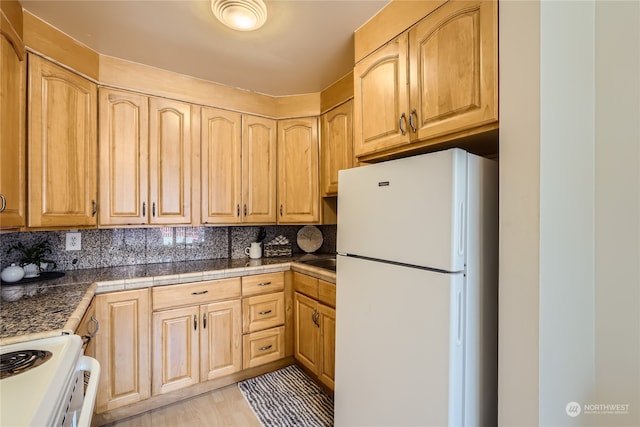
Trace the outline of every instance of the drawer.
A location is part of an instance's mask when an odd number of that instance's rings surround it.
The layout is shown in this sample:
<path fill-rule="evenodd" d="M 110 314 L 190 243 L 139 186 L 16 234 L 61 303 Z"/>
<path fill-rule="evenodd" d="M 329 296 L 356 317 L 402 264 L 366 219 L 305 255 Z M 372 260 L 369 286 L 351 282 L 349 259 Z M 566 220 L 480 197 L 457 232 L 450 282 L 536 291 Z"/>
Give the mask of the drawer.
<path fill-rule="evenodd" d="M 336 308 L 336 285 L 332 283 L 321 280 L 318 280 L 318 298 L 319 302 L 332 307 Z"/>
<path fill-rule="evenodd" d="M 285 317 L 284 292 L 273 293 L 275 294 L 259 295 L 243 299 L 243 332 L 246 333 L 270 328 L 284 324 Z"/>
<path fill-rule="evenodd" d="M 318 297 L 318 279 L 313 277 L 295 272 L 293 274 L 293 280 L 294 290 L 315 299 L 319 298 Z"/>
<path fill-rule="evenodd" d="M 285 329 L 284 325 L 279 327 L 257 332 L 251 333 L 243 336 L 243 369 L 245 369 L 257 366 L 278 360 L 284 357 L 285 353 L 284 343 Z"/>
<path fill-rule="evenodd" d="M 168 308 L 189 305 L 197 305 L 225 299 L 237 298 L 241 296 L 241 283 L 240 278 L 231 278 L 218 280 L 154 287 L 152 289 L 152 301 L 153 310 L 160 310 Z"/>
<path fill-rule="evenodd" d="M 276 273 L 262 274 L 242 277 L 242 296 L 249 296 L 273 292 L 282 291 L 284 288 L 284 272 L 278 272 Z"/>

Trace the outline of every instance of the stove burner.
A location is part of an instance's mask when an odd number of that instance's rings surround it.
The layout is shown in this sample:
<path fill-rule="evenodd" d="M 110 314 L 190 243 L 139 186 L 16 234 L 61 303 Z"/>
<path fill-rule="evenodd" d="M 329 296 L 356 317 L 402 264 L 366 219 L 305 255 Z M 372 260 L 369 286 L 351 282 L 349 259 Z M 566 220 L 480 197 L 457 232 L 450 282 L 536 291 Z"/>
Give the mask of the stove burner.
<path fill-rule="evenodd" d="M 7 353 L 0 355 L 0 379 L 4 379 L 26 371 L 42 364 L 51 358 L 53 354 L 49 351 L 35 350 L 21 350 Z"/>

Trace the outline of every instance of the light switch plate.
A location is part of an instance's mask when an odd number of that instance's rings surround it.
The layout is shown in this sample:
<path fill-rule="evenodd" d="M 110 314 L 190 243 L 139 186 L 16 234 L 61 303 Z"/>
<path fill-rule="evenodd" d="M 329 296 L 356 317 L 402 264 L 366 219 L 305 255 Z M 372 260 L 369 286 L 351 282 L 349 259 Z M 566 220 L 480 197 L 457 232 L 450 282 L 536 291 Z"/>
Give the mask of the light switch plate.
<path fill-rule="evenodd" d="M 81 233 L 79 232 L 70 232 L 66 233 L 66 250 L 69 251 L 74 251 L 81 250 Z"/>

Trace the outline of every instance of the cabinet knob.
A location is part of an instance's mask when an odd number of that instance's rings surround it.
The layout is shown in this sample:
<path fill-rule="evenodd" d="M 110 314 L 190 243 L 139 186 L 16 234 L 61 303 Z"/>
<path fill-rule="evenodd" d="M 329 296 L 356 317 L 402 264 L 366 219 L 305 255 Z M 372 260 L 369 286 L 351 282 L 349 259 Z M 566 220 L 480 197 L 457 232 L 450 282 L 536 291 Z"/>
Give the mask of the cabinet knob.
<path fill-rule="evenodd" d="M 416 134 L 417 130 L 414 120 L 414 116 L 417 120 L 417 113 L 416 109 L 412 109 L 409 116 L 409 124 L 412 132 Z"/>
<path fill-rule="evenodd" d="M 399 128 L 403 136 L 404 135 L 406 134 L 406 131 L 404 127 L 404 123 L 406 123 L 406 114 L 403 112 L 400 117 L 399 122 Z"/>

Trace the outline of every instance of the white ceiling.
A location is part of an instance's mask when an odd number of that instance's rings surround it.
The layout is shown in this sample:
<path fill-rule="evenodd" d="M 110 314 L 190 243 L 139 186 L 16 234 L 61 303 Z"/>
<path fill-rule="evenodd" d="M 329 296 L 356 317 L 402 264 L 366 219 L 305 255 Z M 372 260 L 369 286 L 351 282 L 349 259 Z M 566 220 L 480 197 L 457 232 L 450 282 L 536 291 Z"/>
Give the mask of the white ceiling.
<path fill-rule="evenodd" d="M 212 14 L 209 0 L 80 0 L 70 1 L 48 0 L 21 0 L 24 9 L 100 53 L 228 85 L 274 96 L 280 96 L 319 92 L 347 74 L 353 67 L 353 32 L 386 5 L 390 0 L 265 0 L 268 16 L 266 24 L 255 32 L 236 32 L 219 23 Z"/>

